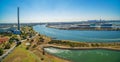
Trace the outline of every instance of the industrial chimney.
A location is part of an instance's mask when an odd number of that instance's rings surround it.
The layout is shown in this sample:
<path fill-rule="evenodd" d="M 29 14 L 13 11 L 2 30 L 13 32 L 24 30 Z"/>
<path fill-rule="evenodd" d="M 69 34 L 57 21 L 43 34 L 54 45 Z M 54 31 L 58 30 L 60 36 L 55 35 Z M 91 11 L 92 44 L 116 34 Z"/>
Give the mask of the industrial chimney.
<path fill-rule="evenodd" d="M 18 25 L 17 29 L 18 27 L 18 29 L 13 31 L 14 34 L 19 34 L 17 35 L 21 34 L 20 28 L 20 24 L 19 20 L 20 22 L 19 17 L 19 7 L 17 7 L 17 15 Z"/>
<path fill-rule="evenodd" d="M 17 7 L 17 13 L 18 25 L 18 30 L 20 30 L 20 26 L 19 19 L 19 7 Z"/>

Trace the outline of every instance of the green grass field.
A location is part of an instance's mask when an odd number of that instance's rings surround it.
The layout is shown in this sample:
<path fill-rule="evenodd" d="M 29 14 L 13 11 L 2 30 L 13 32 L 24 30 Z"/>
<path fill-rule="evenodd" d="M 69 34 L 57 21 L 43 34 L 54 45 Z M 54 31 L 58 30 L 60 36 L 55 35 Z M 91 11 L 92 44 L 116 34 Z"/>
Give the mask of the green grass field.
<path fill-rule="evenodd" d="M 13 52 L 8 55 L 2 62 L 41 62 L 37 56 L 32 53 L 28 50 L 25 49 L 25 46 L 21 45 L 17 47 L 13 50 Z"/>

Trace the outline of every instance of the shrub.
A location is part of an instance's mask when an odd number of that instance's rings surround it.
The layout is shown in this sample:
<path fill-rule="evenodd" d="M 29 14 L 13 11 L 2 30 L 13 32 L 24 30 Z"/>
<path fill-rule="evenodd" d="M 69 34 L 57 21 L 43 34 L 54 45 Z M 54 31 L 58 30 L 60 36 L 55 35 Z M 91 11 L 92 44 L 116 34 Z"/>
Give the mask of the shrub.
<path fill-rule="evenodd" d="M 10 43 L 8 43 L 5 45 L 5 49 L 9 49 L 10 47 Z"/>
<path fill-rule="evenodd" d="M 31 45 L 27 45 L 29 46 L 26 46 L 26 50 L 30 50 L 29 49 Z"/>
<path fill-rule="evenodd" d="M 44 40 L 41 36 L 39 39 L 40 39 L 40 42 L 44 42 Z"/>
<path fill-rule="evenodd" d="M 0 56 L 3 54 L 3 50 L 4 49 L 0 48 Z"/>
<path fill-rule="evenodd" d="M 38 47 L 37 46 L 37 45 L 33 45 L 32 48 Z"/>
<path fill-rule="evenodd" d="M 12 44 L 14 40 L 14 38 L 10 38 L 9 43 L 11 43 Z"/>

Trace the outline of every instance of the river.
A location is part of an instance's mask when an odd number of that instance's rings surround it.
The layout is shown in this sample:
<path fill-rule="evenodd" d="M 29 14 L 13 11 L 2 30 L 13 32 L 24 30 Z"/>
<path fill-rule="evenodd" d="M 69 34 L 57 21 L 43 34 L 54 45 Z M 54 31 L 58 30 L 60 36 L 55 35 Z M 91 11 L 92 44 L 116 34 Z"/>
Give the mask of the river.
<path fill-rule="evenodd" d="M 37 25 L 33 27 L 35 31 L 39 32 L 41 34 L 52 37 L 57 39 L 64 40 L 70 40 L 78 42 L 115 42 L 120 41 L 120 31 L 87 31 L 71 30 L 62 30 L 56 29 L 45 27 L 45 25 Z M 120 51 L 103 50 L 68 50 L 53 48 L 45 48 L 45 51 L 56 56 L 66 59 L 71 60 L 73 62 L 120 62 Z"/>
<path fill-rule="evenodd" d="M 118 41 L 116 42 L 120 41 L 120 31 L 87 31 L 73 30 L 62 30 L 56 29 L 45 27 L 45 25 L 37 25 L 33 27 L 35 31 L 39 32 L 41 34 L 52 37 L 57 39 L 64 40 L 81 41 L 79 42 L 110 42 L 113 41 L 111 42 L 115 41 L 113 42 Z"/>

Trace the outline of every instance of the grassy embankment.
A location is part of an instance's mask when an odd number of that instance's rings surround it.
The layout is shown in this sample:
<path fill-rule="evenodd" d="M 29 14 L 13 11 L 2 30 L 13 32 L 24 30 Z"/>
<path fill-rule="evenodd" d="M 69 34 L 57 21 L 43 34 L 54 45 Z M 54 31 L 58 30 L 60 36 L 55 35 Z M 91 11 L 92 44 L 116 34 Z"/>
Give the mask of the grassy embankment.
<path fill-rule="evenodd" d="M 39 58 L 35 55 L 29 51 L 25 49 L 27 48 L 22 44 L 23 45 L 20 45 L 14 49 L 14 51 L 6 57 L 3 61 L 4 62 L 40 62 Z"/>
<path fill-rule="evenodd" d="M 21 36 L 21 40 L 22 39 L 25 41 L 20 44 L 22 45 L 20 45 L 14 49 L 12 53 L 7 56 L 3 61 L 4 62 L 68 62 L 68 61 L 61 59 L 46 53 L 44 55 L 43 52 L 42 48 L 40 48 L 41 43 L 42 44 L 46 44 L 48 40 L 49 42 L 50 40 L 51 39 L 43 35 L 34 35 L 37 33 L 30 27 L 23 27 L 22 30 L 22 34 L 19 36 Z M 30 43 L 29 47 L 28 45 L 27 47 L 26 43 Z M 31 36 L 35 37 L 32 39 L 28 37 L 33 37 Z"/>
<path fill-rule="evenodd" d="M 55 47 L 62 46 L 63 48 L 74 49 L 103 49 L 116 50 L 120 50 L 120 42 L 75 42 L 64 40 L 52 40 L 49 42 L 47 43 L 50 44 L 57 46 Z"/>
<path fill-rule="evenodd" d="M 39 57 L 42 62 L 69 62 L 69 61 L 56 57 L 47 53 L 43 51 L 43 46 L 42 45 L 48 44 L 49 40 L 50 42 L 51 40 L 52 39 L 43 35 L 38 34 L 40 35 L 37 36 L 33 39 L 29 39 L 29 41 L 24 42 L 27 43 L 29 42 L 31 45 L 26 47 L 29 47 L 27 49 L 29 50 Z"/>

